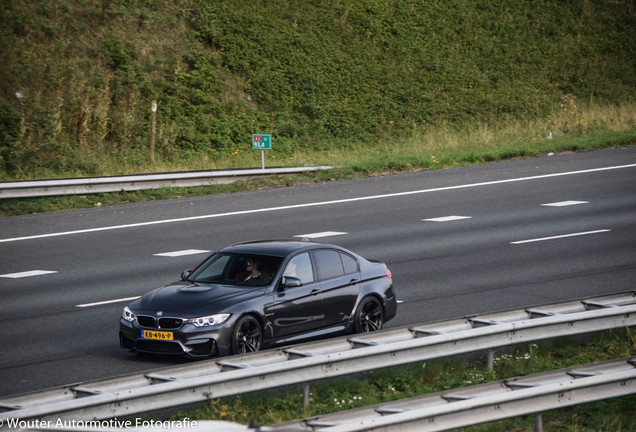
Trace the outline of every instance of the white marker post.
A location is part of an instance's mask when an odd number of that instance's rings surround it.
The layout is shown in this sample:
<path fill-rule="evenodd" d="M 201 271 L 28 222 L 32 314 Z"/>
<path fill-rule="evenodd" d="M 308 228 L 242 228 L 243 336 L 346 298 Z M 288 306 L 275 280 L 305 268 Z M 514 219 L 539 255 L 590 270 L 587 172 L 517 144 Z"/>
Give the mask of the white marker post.
<path fill-rule="evenodd" d="M 261 161 L 262 169 L 265 169 L 264 154 L 264 150 L 272 150 L 272 141 L 271 134 L 252 134 L 252 148 L 261 150 Z"/>
<path fill-rule="evenodd" d="M 156 129 L 156 122 L 157 104 L 157 100 L 152 100 L 151 105 L 151 144 L 150 155 L 151 163 L 155 164 L 155 151 Z"/>

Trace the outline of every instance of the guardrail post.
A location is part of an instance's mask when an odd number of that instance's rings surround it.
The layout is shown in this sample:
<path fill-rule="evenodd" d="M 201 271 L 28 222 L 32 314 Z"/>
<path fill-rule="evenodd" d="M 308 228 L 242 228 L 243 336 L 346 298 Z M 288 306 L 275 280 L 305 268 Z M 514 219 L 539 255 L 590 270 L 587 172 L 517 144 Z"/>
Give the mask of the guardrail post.
<path fill-rule="evenodd" d="M 310 386 L 307 382 L 303 384 L 304 404 L 304 410 L 305 416 L 306 418 L 309 414 L 309 406 Z"/>
<path fill-rule="evenodd" d="M 543 432 L 542 418 L 542 414 L 541 413 L 537 413 L 536 415 L 535 413 L 535 429 L 534 427 L 535 432 Z"/>
<path fill-rule="evenodd" d="M 493 370 L 494 368 L 494 351 L 493 349 L 489 349 L 487 355 L 487 366 L 489 370 Z"/>

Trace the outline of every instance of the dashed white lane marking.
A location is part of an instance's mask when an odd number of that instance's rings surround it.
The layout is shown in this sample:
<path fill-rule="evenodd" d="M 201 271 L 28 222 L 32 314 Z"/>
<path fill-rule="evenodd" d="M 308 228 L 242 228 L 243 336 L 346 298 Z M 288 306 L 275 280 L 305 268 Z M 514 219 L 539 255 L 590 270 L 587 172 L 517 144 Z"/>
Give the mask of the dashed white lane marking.
<path fill-rule="evenodd" d="M 549 174 L 534 176 L 484 182 L 411 191 L 358 197 L 327 201 L 290 205 L 277 207 L 253 209 L 240 211 L 161 220 L 85 229 L 11 238 L 0 239 L 0 243 L 22 241 L 27 240 L 62 236 L 114 230 L 136 227 L 200 220 L 223 217 L 279 211 L 292 209 L 305 208 L 329 205 L 405 196 L 443 191 L 456 190 L 526 181 L 543 179 L 582 174 L 629 168 L 636 168 L 636 163 L 627 165 L 606 167 L 584 170 Z"/>
<path fill-rule="evenodd" d="M 83 304 L 76 305 L 76 307 L 82 308 L 110 304 L 114 303 L 132 301 L 137 299 L 141 297 L 139 296 L 134 296 L 136 297 L 132 297 L 109 300 L 91 303 Z"/>
<path fill-rule="evenodd" d="M 511 242 L 511 244 L 521 244 L 535 242 L 551 240 L 564 238 L 571 237 L 588 235 L 602 233 L 612 231 L 609 229 L 602 229 L 600 230 L 590 231 L 554 236 L 541 238 L 531 239 L 519 241 Z"/>
<path fill-rule="evenodd" d="M 209 253 L 212 251 L 207 250 L 189 249 L 188 250 L 184 250 L 169 252 L 155 254 L 152 256 L 171 257 L 177 257 L 198 254 Z"/>
<path fill-rule="evenodd" d="M 332 236 L 342 235 L 346 235 L 348 233 L 344 232 L 326 231 L 327 232 L 322 232 L 314 233 L 299 235 L 294 236 L 294 237 L 301 238 L 306 238 L 311 239 L 327 237 Z"/>
<path fill-rule="evenodd" d="M 559 202 L 551 203 L 541 204 L 541 206 L 556 207 L 560 207 L 576 205 L 587 204 L 590 202 L 586 201 L 561 201 L 563 202 Z"/>
<path fill-rule="evenodd" d="M 443 222 L 454 221 L 473 218 L 470 216 L 447 216 L 445 217 L 432 218 L 426 219 L 422 219 L 422 221 Z"/>
<path fill-rule="evenodd" d="M 20 278 L 30 277 L 49 274 L 53 274 L 58 273 L 58 271 L 38 270 L 31 270 L 33 271 L 29 271 L 14 273 L 0 275 L 0 277 L 7 278 L 17 279 Z"/>

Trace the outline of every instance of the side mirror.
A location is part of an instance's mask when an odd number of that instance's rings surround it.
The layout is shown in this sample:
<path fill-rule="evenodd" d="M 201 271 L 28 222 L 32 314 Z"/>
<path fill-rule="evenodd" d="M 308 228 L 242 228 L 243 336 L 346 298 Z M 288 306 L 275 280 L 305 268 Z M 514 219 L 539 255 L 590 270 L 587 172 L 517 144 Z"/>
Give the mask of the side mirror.
<path fill-rule="evenodd" d="M 281 287 L 283 288 L 287 288 L 298 287 L 302 286 L 302 282 L 301 279 L 294 277 L 288 276 L 284 276 L 282 280 Z"/>
<path fill-rule="evenodd" d="M 191 274 L 192 270 L 186 270 L 181 273 L 181 280 L 183 281 L 187 280 L 187 277 Z"/>

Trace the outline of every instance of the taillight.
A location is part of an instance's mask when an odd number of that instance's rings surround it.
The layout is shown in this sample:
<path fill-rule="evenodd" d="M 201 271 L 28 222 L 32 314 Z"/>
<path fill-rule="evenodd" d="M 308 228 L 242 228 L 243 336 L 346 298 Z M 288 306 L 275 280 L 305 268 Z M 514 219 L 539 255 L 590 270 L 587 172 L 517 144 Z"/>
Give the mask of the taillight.
<path fill-rule="evenodd" d="M 387 277 L 392 281 L 393 281 L 392 274 L 390 270 L 388 269 L 387 268 L 386 273 Z"/>

